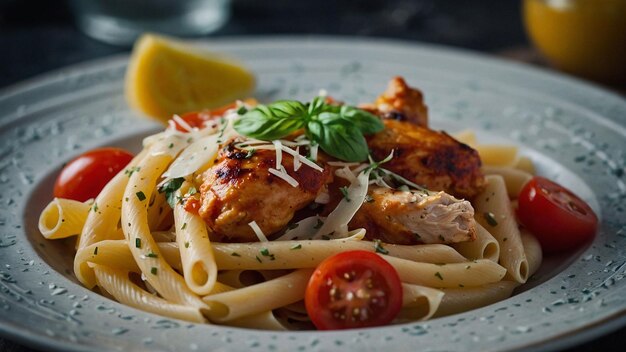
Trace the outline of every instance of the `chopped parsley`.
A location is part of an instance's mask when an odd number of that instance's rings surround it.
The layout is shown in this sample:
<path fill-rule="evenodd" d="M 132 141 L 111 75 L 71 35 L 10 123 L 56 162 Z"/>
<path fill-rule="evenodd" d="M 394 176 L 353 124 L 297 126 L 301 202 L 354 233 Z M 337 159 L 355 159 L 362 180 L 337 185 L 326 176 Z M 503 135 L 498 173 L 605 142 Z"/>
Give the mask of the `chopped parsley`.
<path fill-rule="evenodd" d="M 158 255 L 152 252 L 149 253 L 145 256 L 152 258 L 158 258 Z"/>
<path fill-rule="evenodd" d="M 157 267 L 152 267 L 151 270 L 151 274 L 156 275 L 157 275 L 158 271 Z"/>
<path fill-rule="evenodd" d="M 490 226 L 494 226 L 494 227 L 498 225 L 498 223 L 496 219 L 494 214 L 490 212 L 485 212 L 483 215 L 485 219 Z"/>
<path fill-rule="evenodd" d="M 174 208 L 177 201 L 176 192 L 181 186 L 185 179 L 181 177 L 179 178 L 175 178 L 171 179 L 159 187 L 158 190 L 159 193 L 165 193 L 166 198 L 169 205 Z"/>
<path fill-rule="evenodd" d="M 96 212 L 98 211 L 98 206 L 96 202 L 94 202 L 94 205 L 92 207 L 93 211 Z"/>
<path fill-rule="evenodd" d="M 343 196 L 347 202 L 350 202 L 351 200 L 348 196 L 348 187 L 340 187 L 339 189 Z"/>
<path fill-rule="evenodd" d="M 324 222 L 322 220 L 318 219 L 317 218 L 317 222 L 316 225 L 312 228 L 316 229 L 320 229 L 324 224 Z"/>
<path fill-rule="evenodd" d="M 97 255 L 98 253 L 98 247 L 96 246 L 93 252 L 94 255 Z"/>
<path fill-rule="evenodd" d="M 443 278 L 440 272 L 435 272 L 437 273 L 433 274 L 441 280 L 443 280 Z"/>
<path fill-rule="evenodd" d="M 135 243 L 135 247 L 137 248 L 141 248 L 141 240 L 140 238 L 136 238 Z"/>
<path fill-rule="evenodd" d="M 181 230 L 185 230 L 187 226 L 187 225 L 186 221 L 185 224 L 184 222 L 181 228 Z"/>
<path fill-rule="evenodd" d="M 255 256 L 256 260 L 260 263 L 262 263 L 262 260 L 257 256 Z"/>
<path fill-rule="evenodd" d="M 232 252 L 231 255 L 232 256 L 237 257 L 241 257 L 241 256 L 240 254 L 236 252 Z"/>
<path fill-rule="evenodd" d="M 245 154 L 244 159 L 249 159 L 253 157 L 256 153 L 256 149 L 253 148 L 248 150 L 246 156 Z"/>
<path fill-rule="evenodd" d="M 389 251 L 384 248 L 381 241 L 378 239 L 377 239 L 374 241 L 375 245 L 375 251 L 376 253 L 385 254 L 389 254 Z"/>
<path fill-rule="evenodd" d="M 271 253 L 270 252 L 267 248 L 262 248 L 260 251 L 261 255 L 270 258 L 270 260 L 275 260 L 275 255 Z"/>
<path fill-rule="evenodd" d="M 293 250 L 297 250 L 302 248 L 302 245 L 301 244 L 298 244 L 294 245 L 289 249 Z"/>
<path fill-rule="evenodd" d="M 137 198 L 141 201 L 144 201 L 146 198 L 145 194 L 141 191 L 137 192 L 136 193 Z"/>
<path fill-rule="evenodd" d="M 184 244 L 185 248 L 189 248 L 190 244 L 190 242 L 185 242 Z"/>
<path fill-rule="evenodd" d="M 140 171 L 140 167 L 136 166 L 132 167 L 131 167 L 125 170 L 125 174 L 129 176 L 127 177 L 131 177 L 134 172 L 136 172 Z"/>

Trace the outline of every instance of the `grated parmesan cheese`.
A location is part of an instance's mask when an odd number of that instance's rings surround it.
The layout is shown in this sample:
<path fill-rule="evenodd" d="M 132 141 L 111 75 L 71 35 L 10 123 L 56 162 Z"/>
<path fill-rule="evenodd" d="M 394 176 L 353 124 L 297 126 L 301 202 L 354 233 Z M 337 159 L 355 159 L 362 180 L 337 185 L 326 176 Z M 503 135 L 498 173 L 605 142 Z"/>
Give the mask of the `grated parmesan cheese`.
<path fill-rule="evenodd" d="M 282 163 L 282 145 L 280 140 L 274 140 L 272 142 L 275 148 L 276 154 L 276 169 L 280 169 L 280 167 Z"/>
<path fill-rule="evenodd" d="M 247 224 L 252 228 L 253 232 L 254 231 L 260 242 L 268 242 L 268 240 L 267 238 L 260 228 L 256 222 L 257 221 L 253 221 Z"/>
<path fill-rule="evenodd" d="M 288 183 L 293 187 L 297 187 L 299 185 L 298 181 L 289 175 L 283 165 L 280 165 L 280 169 L 269 168 L 269 172 L 274 175 L 282 179 Z"/>
<path fill-rule="evenodd" d="M 296 157 L 295 156 L 293 164 L 293 168 L 294 172 L 298 171 L 302 164 L 300 158 Z M 297 146 L 295 151 L 298 156 L 299 154 L 300 146 Z"/>
<path fill-rule="evenodd" d="M 178 115 L 176 114 L 174 114 L 171 121 L 175 121 L 180 127 L 188 132 L 190 132 L 194 130 L 187 122 Z M 169 126 L 175 129 L 175 125 L 173 123 L 169 123 L 168 121 Z"/>

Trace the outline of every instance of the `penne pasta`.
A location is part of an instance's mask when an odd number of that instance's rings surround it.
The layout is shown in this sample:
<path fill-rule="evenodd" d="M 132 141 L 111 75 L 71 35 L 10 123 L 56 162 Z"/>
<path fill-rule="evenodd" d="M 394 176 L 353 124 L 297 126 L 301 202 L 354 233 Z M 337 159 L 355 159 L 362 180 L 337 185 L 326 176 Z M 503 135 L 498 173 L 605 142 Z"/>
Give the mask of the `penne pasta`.
<path fill-rule="evenodd" d="M 476 151 L 477 150 L 484 165 L 497 166 L 502 166 L 513 165 L 517 159 L 518 149 L 516 146 L 506 145 L 492 145 L 480 144 L 475 146 Z"/>
<path fill-rule="evenodd" d="M 483 171 L 488 175 L 498 175 L 503 177 L 509 198 L 514 199 L 518 198 L 521 191 L 524 186 L 534 175 L 519 169 L 511 167 L 491 166 L 484 166 Z"/>
<path fill-rule="evenodd" d="M 406 322 L 420 320 L 428 320 L 434 315 L 438 308 L 444 295 L 443 291 L 422 286 L 403 283 L 402 285 L 403 291 L 403 307 L 400 313 L 396 319 L 396 322 Z"/>
<path fill-rule="evenodd" d="M 436 288 L 452 288 L 461 287 L 478 286 L 499 281 L 506 275 L 506 269 L 490 260 L 484 259 L 476 260 L 471 262 L 444 264 L 439 264 L 421 263 L 387 256 L 383 256 L 397 271 L 402 282 L 412 284 Z"/>
<path fill-rule="evenodd" d="M 172 156 L 168 154 L 161 154 L 157 155 L 150 155 L 138 164 L 138 170 L 131 175 L 123 197 L 121 220 L 123 231 L 128 241 L 128 245 L 135 260 L 148 281 L 156 290 L 163 297 L 178 304 L 185 304 L 197 307 L 205 307 L 204 303 L 200 299 L 186 284 L 184 278 L 174 270 L 162 257 L 159 249 L 151 234 L 148 224 L 147 213 L 148 201 L 155 189 L 158 178 L 172 160 Z"/>
<path fill-rule="evenodd" d="M 511 280 L 521 283 L 525 283 L 529 275 L 529 267 L 524 250 L 515 216 L 510 204 L 503 178 L 498 175 L 491 175 L 486 177 L 487 181 L 487 185 L 484 191 L 476 197 L 474 202 L 476 211 L 475 215 L 476 219 L 483 227 L 489 231 L 498 242 L 500 246 L 500 264 L 505 267 Z"/>
<path fill-rule="evenodd" d="M 128 277 L 129 272 L 121 269 L 116 269 L 100 265 L 95 265 L 94 270 L 98 285 L 104 289 L 117 300 L 122 303 L 143 310 L 167 316 L 172 318 L 201 323 L 205 323 L 206 321 L 199 308 L 185 305 L 173 304 L 150 293 L 142 289 L 131 281 Z"/>
<path fill-rule="evenodd" d="M 472 241 L 463 242 L 452 244 L 452 248 L 456 249 L 460 254 L 467 258 L 472 260 L 479 259 L 488 259 L 495 262 L 498 262 L 500 255 L 500 246 L 498 242 L 480 223 L 476 223 L 476 239 Z"/>
<path fill-rule="evenodd" d="M 492 304 L 510 297 L 513 291 L 520 283 L 510 281 L 501 281 L 477 287 L 465 288 L 452 288 L 442 289 L 444 295 L 438 310 L 433 317 L 439 317 L 458 313 L 478 308 L 484 306 Z"/>
<path fill-rule="evenodd" d="M 532 276 L 539 268 L 543 259 L 543 253 L 539 242 L 534 235 L 531 234 L 527 229 L 520 228 L 521 238 L 528 263 L 529 276 Z"/>
<path fill-rule="evenodd" d="M 47 239 L 59 239 L 74 236 L 79 236 L 84 226 L 88 214 L 91 209 L 90 204 L 68 199 L 58 198 L 54 198 L 44 209 L 40 216 L 38 225 L 40 233 Z"/>
<path fill-rule="evenodd" d="M 304 289 L 313 271 L 312 269 L 299 269 L 287 275 L 265 282 L 228 292 L 206 296 L 202 299 L 212 307 L 208 314 L 209 318 L 213 321 L 218 322 L 224 322 L 234 320 L 243 317 L 257 314 L 293 303 L 303 299 L 304 295 Z"/>
<path fill-rule="evenodd" d="M 213 253 L 213 251 L 205 223 L 198 215 L 185 211 L 183 204 L 176 204 L 174 210 L 174 215 L 176 231 L 176 240 L 179 248 L 183 271 L 185 280 L 190 290 L 199 295 L 206 295 L 211 292 L 215 283 L 217 275 L 217 267 Z"/>

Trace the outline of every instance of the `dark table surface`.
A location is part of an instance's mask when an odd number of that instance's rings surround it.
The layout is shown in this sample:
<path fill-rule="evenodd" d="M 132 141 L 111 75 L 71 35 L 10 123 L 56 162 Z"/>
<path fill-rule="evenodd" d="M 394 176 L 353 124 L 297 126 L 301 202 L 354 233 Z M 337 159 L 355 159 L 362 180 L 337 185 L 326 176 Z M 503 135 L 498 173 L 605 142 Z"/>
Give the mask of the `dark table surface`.
<path fill-rule="evenodd" d="M 226 25 L 210 36 L 301 34 L 338 35 L 391 38 L 456 46 L 533 64 L 544 64 L 537 54 L 531 49 L 523 29 L 519 0 L 484 0 L 479 2 L 466 0 L 343 0 L 292 1 L 288 0 L 260 1 L 252 0 L 233 0 L 232 18 Z M 129 48 L 112 46 L 91 39 L 80 32 L 75 26 L 67 5 L 64 1 L 34 0 L 0 0 L 0 83 L 0 89 L 50 70 L 96 58 L 128 52 Z M 626 340 L 626 327 L 610 334 L 567 350 L 569 352 L 596 351 L 621 351 Z M 0 351 L 22 352 L 35 350 L 11 340 L 10 336 L 6 339 L 0 338 Z"/>

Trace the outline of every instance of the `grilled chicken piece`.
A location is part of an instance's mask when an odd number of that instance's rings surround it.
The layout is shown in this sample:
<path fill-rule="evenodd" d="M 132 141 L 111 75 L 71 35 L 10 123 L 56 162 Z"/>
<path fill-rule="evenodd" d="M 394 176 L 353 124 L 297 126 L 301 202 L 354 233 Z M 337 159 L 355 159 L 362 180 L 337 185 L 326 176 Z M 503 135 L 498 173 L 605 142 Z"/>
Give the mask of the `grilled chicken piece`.
<path fill-rule="evenodd" d="M 476 238 L 475 231 L 474 209 L 468 201 L 457 199 L 445 192 L 431 193 L 419 191 L 402 191 L 381 187 L 370 187 L 368 201 L 364 202 L 349 224 L 350 229 L 363 228 L 367 230 L 366 237 L 371 240 L 378 239 L 387 243 L 408 245 L 422 243 L 453 243 L 471 241 Z"/>
<path fill-rule="evenodd" d="M 212 240 L 231 242 L 253 242 L 259 240 L 248 223 L 255 221 L 265 235 L 269 235 L 278 231 L 286 226 L 296 211 L 306 206 L 314 200 L 326 184 L 333 179 L 329 168 L 325 167 L 323 173 L 304 165 L 297 171 L 293 172 L 293 156 L 283 153 L 282 163 L 291 177 L 298 181 L 299 185 L 295 188 L 282 179 L 269 173 L 269 168 L 276 168 L 276 153 L 271 150 L 259 150 L 249 158 L 246 151 L 238 150 L 230 143 L 220 151 L 216 163 L 202 175 L 200 215 L 212 231 Z"/>
<path fill-rule="evenodd" d="M 477 152 L 467 145 L 457 141 L 444 132 L 435 131 L 406 122 L 393 120 L 384 120 L 385 128 L 384 130 L 367 138 L 368 145 L 375 160 L 382 160 L 393 151 L 393 158 L 389 162 L 384 164 L 383 167 L 402 176 L 407 179 L 430 190 L 447 192 L 459 198 L 472 198 L 482 190 L 485 184 L 484 176 L 481 170 L 481 161 Z"/>
<path fill-rule="evenodd" d="M 408 86 L 403 78 L 399 77 L 394 77 L 389 83 L 386 91 L 378 97 L 374 104 L 362 104 L 360 108 L 367 110 L 379 116 L 384 119 L 389 119 L 406 121 L 419 126 L 427 127 L 428 123 L 428 110 L 424 102 L 422 93 L 417 89 Z"/>

